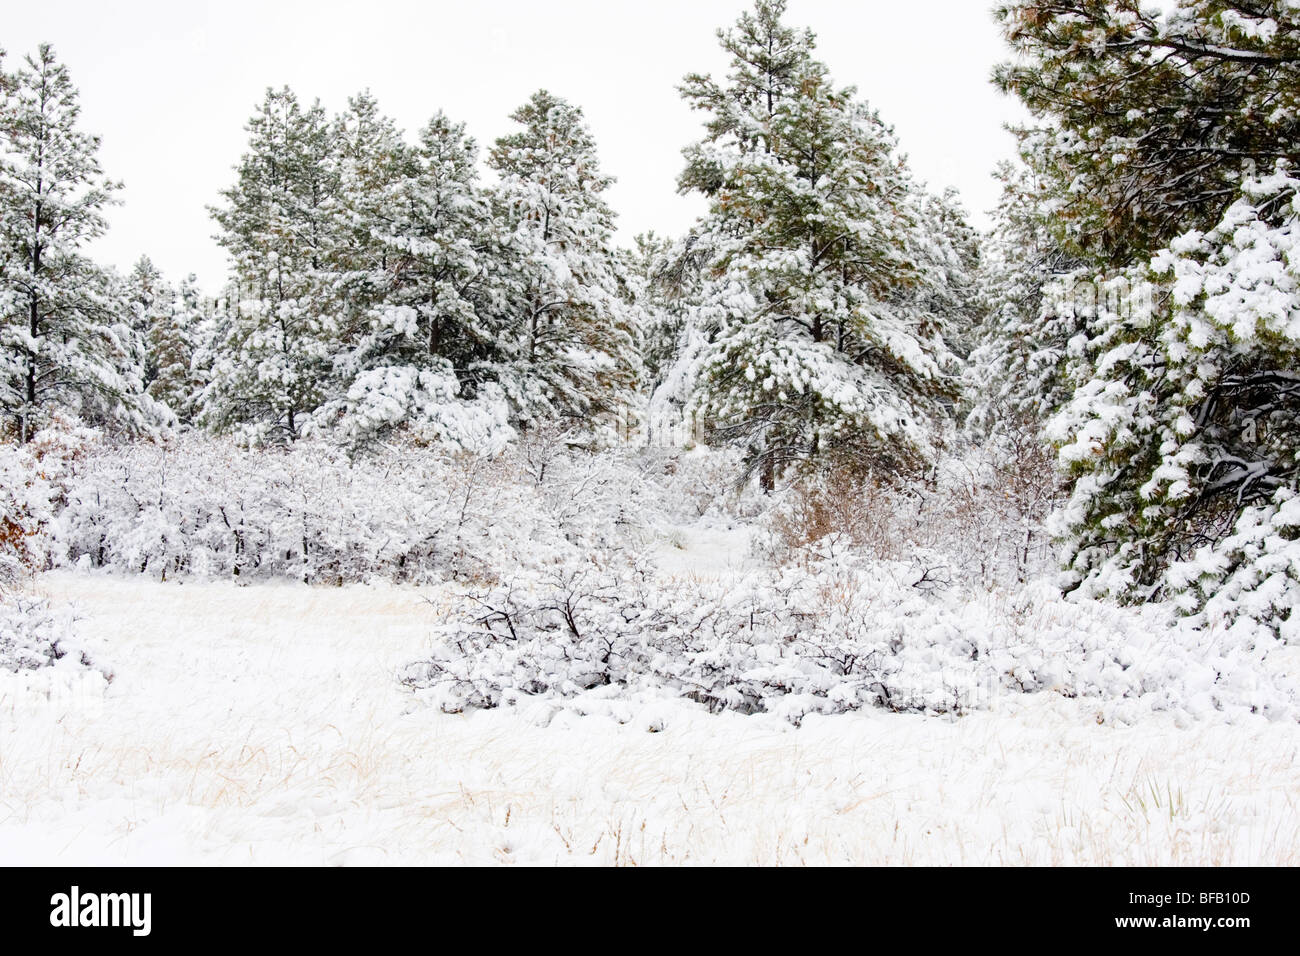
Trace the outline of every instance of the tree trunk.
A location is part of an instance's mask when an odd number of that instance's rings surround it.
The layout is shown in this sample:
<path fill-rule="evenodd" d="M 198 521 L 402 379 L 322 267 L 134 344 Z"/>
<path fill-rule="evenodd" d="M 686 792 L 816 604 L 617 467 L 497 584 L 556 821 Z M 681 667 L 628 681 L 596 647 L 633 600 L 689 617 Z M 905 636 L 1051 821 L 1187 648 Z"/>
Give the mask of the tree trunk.
<path fill-rule="evenodd" d="M 30 440 L 35 429 L 33 419 L 36 407 L 37 354 L 35 348 L 40 332 L 39 300 L 35 288 L 42 267 L 39 231 L 42 212 L 42 203 L 37 202 L 35 212 L 35 227 L 37 231 L 37 237 L 33 244 L 31 262 L 31 272 L 33 288 L 29 298 L 29 331 L 34 346 L 28 356 L 25 387 L 26 406 L 21 416 L 20 443 L 25 444 Z M 41 182 L 38 178 L 37 191 L 41 190 Z"/>

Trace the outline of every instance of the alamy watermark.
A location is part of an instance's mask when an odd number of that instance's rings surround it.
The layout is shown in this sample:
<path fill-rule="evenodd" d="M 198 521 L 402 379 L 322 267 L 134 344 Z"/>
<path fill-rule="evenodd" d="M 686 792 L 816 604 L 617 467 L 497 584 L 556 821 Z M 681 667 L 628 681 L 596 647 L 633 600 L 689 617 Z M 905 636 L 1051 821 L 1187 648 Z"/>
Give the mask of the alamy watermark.
<path fill-rule="evenodd" d="M 152 893 L 83 892 L 74 884 L 67 893 L 56 893 L 50 898 L 51 911 L 49 919 L 51 926 L 60 928 L 99 927 L 130 928 L 134 937 L 148 936 L 151 931 Z"/>

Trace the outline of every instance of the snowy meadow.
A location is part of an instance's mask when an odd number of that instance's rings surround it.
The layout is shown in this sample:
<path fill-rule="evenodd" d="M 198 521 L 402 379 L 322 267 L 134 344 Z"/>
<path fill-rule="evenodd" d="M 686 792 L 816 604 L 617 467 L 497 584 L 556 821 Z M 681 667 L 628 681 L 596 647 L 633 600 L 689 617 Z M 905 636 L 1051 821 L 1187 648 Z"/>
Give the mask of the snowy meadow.
<path fill-rule="evenodd" d="M 8 862 L 131 863 L 1130 863 L 1295 863 L 1300 653 L 1193 629 L 1164 610 L 1063 600 L 1044 553 L 1025 569 L 1018 547 L 980 565 L 961 545 L 993 511 L 939 506 L 980 471 L 977 461 L 949 462 L 928 500 L 865 490 L 853 498 L 872 526 L 806 541 L 807 511 L 834 508 L 816 487 L 770 496 L 717 481 L 735 462 L 728 452 L 582 451 L 555 442 L 526 444 L 492 461 L 406 448 L 400 468 L 354 464 L 325 446 L 256 453 L 206 439 L 120 448 L 85 432 L 56 441 L 42 468 L 63 505 L 41 536 L 53 569 L 27 583 L 4 632 L 7 673 L 0 673 L 3 804 L 0 838 Z M 1016 514 L 989 541 L 1016 542 Z"/>
<path fill-rule="evenodd" d="M 718 71 L 685 76 L 678 93 L 705 120 L 677 180 L 708 209 L 685 234 L 618 241 L 606 174 L 581 106 L 541 88 L 510 114 L 511 130 L 486 148 L 440 110 L 410 136 L 364 91 L 335 113 L 287 88 L 269 88 L 246 125 L 247 147 L 210 211 L 230 272 L 217 286 L 166 278 L 146 256 L 126 275 L 89 257 L 120 187 L 98 166 L 99 139 L 81 130 L 77 88 L 48 43 L 13 66 L 0 50 L 0 863 L 424 864 L 1300 864 L 1300 122 L 1300 19 L 1293 4 L 1189 0 L 1146 11 L 1124 1 L 1005 2 L 994 12 L 1010 52 L 992 80 L 1027 109 L 988 229 L 972 227 L 957 193 L 918 180 L 891 126 L 817 57 L 814 34 L 788 24 L 785 0 L 757 0 L 719 39 Z"/>

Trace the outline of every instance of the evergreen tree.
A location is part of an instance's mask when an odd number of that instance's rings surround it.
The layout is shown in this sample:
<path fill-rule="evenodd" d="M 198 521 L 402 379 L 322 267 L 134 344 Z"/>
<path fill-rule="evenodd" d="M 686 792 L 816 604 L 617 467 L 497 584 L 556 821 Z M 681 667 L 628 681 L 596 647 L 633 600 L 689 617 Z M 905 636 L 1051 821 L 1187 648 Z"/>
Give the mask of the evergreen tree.
<path fill-rule="evenodd" d="M 1044 212 L 1046 189 L 1028 167 L 1002 163 L 995 174 L 1003 189 L 979 265 L 978 282 L 983 298 L 984 317 L 965 374 L 968 405 L 967 425 L 976 435 L 987 435 L 1004 425 L 1037 428 L 1070 397 L 1071 389 L 1067 374 L 1068 342 L 1084 331 L 1089 312 L 1075 307 L 1080 304 L 1076 296 L 1045 295 L 1045 290 L 1075 274 L 1081 263 L 1066 253 L 1051 232 Z"/>
<path fill-rule="evenodd" d="M 172 410 L 181 422 L 190 423 L 195 415 L 195 405 L 202 383 L 192 367 L 197 346 L 207 315 L 196 277 L 192 274 L 185 278 L 177 289 L 171 290 L 165 308 L 158 310 L 148 329 L 147 340 L 153 377 L 148 386 L 149 395 Z"/>
<path fill-rule="evenodd" d="M 724 439 L 747 448 L 746 463 L 770 488 L 782 467 L 833 451 L 850 457 L 861 467 L 901 468 L 928 459 L 940 403 L 951 399 L 954 363 L 933 310 L 941 278 L 922 270 L 927 254 L 917 197 L 890 130 L 848 89 L 835 89 L 824 66 L 810 57 L 814 39 L 779 22 L 785 4 L 763 0 L 730 31 L 718 34 L 733 63 L 725 88 L 704 76 L 688 76 L 682 93 L 691 104 L 712 114 L 703 142 L 686 149 L 687 166 L 678 183 L 710 198 L 710 212 L 682 251 L 704 276 L 694 313 L 697 348 L 684 357 L 693 370 L 696 409 Z"/>
<path fill-rule="evenodd" d="M 105 179 L 98 162 L 99 139 L 78 129 L 78 92 L 48 43 L 4 81 L 0 103 L 0 288 L 0 405 L 16 439 L 26 442 L 56 408 L 67 409 L 92 423 L 137 431 L 157 425 L 157 410 L 143 393 L 142 345 L 122 307 L 118 279 L 85 256 L 83 247 L 107 229 L 104 213 L 119 185 Z"/>
<path fill-rule="evenodd" d="M 1073 480 L 1070 501 L 1055 518 L 1074 586 L 1089 594 L 1140 600 L 1169 597 L 1207 621 L 1265 629 L 1284 638 L 1297 633 L 1293 609 L 1300 590 L 1300 515 L 1295 506 L 1300 486 L 1300 395 L 1294 370 L 1300 358 L 1295 237 L 1300 226 L 1294 170 L 1300 134 L 1295 111 L 1300 61 L 1300 21 L 1290 3 L 1184 0 L 1171 9 L 1145 8 L 1119 0 L 1058 0 L 1052 4 L 1010 3 L 999 12 L 1020 58 L 997 75 L 1035 114 L 1038 126 L 1023 133 L 1027 156 L 1048 191 L 1038 211 L 1072 255 L 1085 256 L 1092 270 L 1043 287 L 1044 315 L 1074 316 L 1079 325 L 1065 347 L 1063 370 L 1071 395 L 1047 427 Z"/>
<path fill-rule="evenodd" d="M 684 149 L 687 164 L 679 179 L 679 191 L 696 191 L 712 198 L 727 185 L 727 155 L 716 151 L 721 144 L 742 152 L 767 150 L 769 146 L 764 127 L 782 101 L 795 94 L 812 59 L 815 39 L 810 29 L 798 30 L 781 23 L 787 0 L 757 0 L 754 12 L 743 12 L 733 29 L 715 31 L 720 45 L 731 58 L 727 84 L 723 87 L 706 74 L 688 74 L 679 89 L 692 108 L 708 113 L 705 139 Z"/>
<path fill-rule="evenodd" d="M 367 90 L 349 99 L 347 109 L 334 120 L 333 161 L 337 167 L 337 200 L 324 227 L 331 234 L 326 271 L 332 273 L 331 291 L 340 325 L 339 338 L 346 346 L 354 343 L 370 327 L 372 310 L 388 300 L 401 269 L 391 257 L 393 246 L 384 238 L 397 232 L 406 214 L 402 192 L 404 181 L 414 174 L 415 158 L 393 120 L 383 115 L 375 98 Z"/>
<path fill-rule="evenodd" d="M 217 366 L 226 363 L 225 344 L 231 341 L 239 299 L 239 291 L 236 283 L 229 278 L 217 296 L 200 300 L 201 317 L 192 328 L 193 350 L 190 362 L 190 370 L 193 391 L 189 405 L 189 423 L 211 428 L 205 414 L 213 401 L 212 386 L 217 376 Z"/>
<path fill-rule="evenodd" d="M 376 190 L 385 200 L 355 214 L 357 222 L 368 222 L 367 239 L 373 246 L 373 264 L 384 278 L 381 299 L 372 302 L 350 351 L 341 360 L 347 391 L 322 408 L 320 418 L 337 426 L 351 441 L 366 441 L 396 427 L 410 427 L 424 437 L 471 447 L 497 444 L 505 434 L 505 407 L 495 380 L 503 306 L 492 279 L 501 255 L 486 194 L 477 186 L 477 147 L 462 127 L 438 113 L 421 132 L 419 149 L 402 153 L 405 159 Z"/>
<path fill-rule="evenodd" d="M 612 239 L 614 215 L 601 195 L 613 181 L 599 169 L 595 144 L 580 109 L 542 90 L 511 115 L 524 129 L 496 141 L 489 160 L 500 179 L 495 192 L 497 215 L 510 231 L 511 258 L 502 271 L 502 290 L 518 320 L 505 341 L 509 364 L 498 377 L 520 420 L 527 425 L 564 418 L 592 424 L 596 417 L 630 403 L 640 375 L 636 317 L 625 296 L 627 285 Z"/>
<path fill-rule="evenodd" d="M 171 312 L 175 291 L 169 287 L 161 273 L 148 257 L 141 255 L 126 280 L 130 323 L 135 334 L 135 339 L 144 352 L 136 359 L 143 369 L 142 381 L 147 391 L 157 374 L 158 366 L 149 346 L 150 331 L 155 324 Z"/>
<path fill-rule="evenodd" d="M 231 256 L 240 303 L 223 341 L 217 344 L 212 381 L 204 392 L 201 418 L 207 426 L 222 430 L 239 429 L 252 440 L 296 440 L 328 393 L 340 322 L 333 290 L 337 232 L 333 227 L 339 188 L 334 138 L 337 132 L 318 103 L 304 109 L 290 89 L 268 90 L 256 115 L 249 121 L 250 144 L 237 169 L 237 183 L 222 193 L 226 205 L 212 211 L 221 231 L 218 239 Z"/>
<path fill-rule="evenodd" d="M 1300 10 L 1283 0 L 1185 0 L 1162 6 L 1135 0 L 1017 0 L 997 8 L 1005 35 L 1018 57 L 997 69 L 995 80 L 1023 101 L 1037 122 L 1020 131 L 1038 174 L 1051 183 L 1050 217 L 1072 249 L 1104 267 L 1124 267 L 1145 258 L 1188 228 L 1210 229 L 1238 195 L 1244 170 L 1270 171 L 1278 158 L 1300 164 Z"/>
<path fill-rule="evenodd" d="M 669 280 L 666 272 L 671 262 L 672 242 L 650 231 L 634 237 L 635 249 L 626 251 L 626 265 L 624 271 L 632 285 L 633 298 L 638 302 L 642 320 L 641 337 L 645 389 L 652 393 L 660 384 L 680 353 L 685 322 L 685 299 Z"/>
<path fill-rule="evenodd" d="M 1090 335 L 1072 366 L 1077 391 L 1050 426 L 1075 481 L 1071 500 L 1058 518 L 1058 531 L 1067 543 L 1072 583 L 1088 593 L 1137 600 L 1175 596 L 1186 610 L 1251 621 L 1297 635 L 1293 611 L 1300 586 L 1300 442 L 1300 291 L 1300 181 L 1285 172 L 1246 183 L 1242 197 L 1210 232 L 1191 231 L 1156 256 L 1150 265 L 1111 279 L 1109 285 L 1137 289 L 1144 280 L 1161 282 L 1152 306 L 1104 294 Z"/>
<path fill-rule="evenodd" d="M 970 223 L 956 190 L 950 187 L 937 194 L 922 189 L 913 194 L 917 208 L 914 214 L 919 226 L 916 268 L 923 280 L 918 284 L 916 298 L 918 307 L 936 318 L 942 327 L 945 341 L 951 350 L 965 360 L 973 350 L 983 317 L 983 299 L 978 286 L 978 273 L 981 256 L 981 240 L 978 232 Z"/>

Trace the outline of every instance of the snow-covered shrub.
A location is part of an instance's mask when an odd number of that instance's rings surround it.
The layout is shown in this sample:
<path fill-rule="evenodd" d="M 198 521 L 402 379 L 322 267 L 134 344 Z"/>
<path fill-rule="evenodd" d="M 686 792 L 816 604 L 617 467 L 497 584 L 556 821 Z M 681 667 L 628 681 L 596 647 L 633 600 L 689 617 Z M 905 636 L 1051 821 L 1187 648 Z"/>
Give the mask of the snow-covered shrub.
<path fill-rule="evenodd" d="M 436 574 L 476 574 L 498 548 L 501 536 L 527 535 L 536 522 L 528 518 L 529 509 L 509 500 L 518 491 L 508 482 L 493 481 L 491 460 L 454 457 L 431 451 L 395 449 L 387 459 L 349 458 L 330 444 L 301 442 L 289 450 L 243 448 L 231 441 L 187 437 L 167 442 L 101 449 L 78 463 L 65 506 L 54 527 L 63 560 L 164 577 L 181 574 L 228 575 L 242 578 L 291 577 L 312 582 L 343 582 L 379 574 L 397 579 L 420 579 Z M 515 519 L 501 529 L 494 526 L 493 516 L 499 513 Z"/>
<path fill-rule="evenodd" d="M 949 554 L 968 571 L 967 577 L 985 587 L 1026 581 L 1033 575 L 1056 569 L 1057 553 L 1045 526 L 1051 512 L 1064 496 L 1064 484 L 1055 466 L 1053 453 L 1033 423 L 1006 419 L 999 428 L 979 443 L 965 445 L 940 460 L 927 496 L 927 506 L 919 516 L 930 532 L 926 545 Z"/>
<path fill-rule="evenodd" d="M 50 558 L 50 529 L 59 498 L 64 468 L 96 434 L 56 415 L 50 425 L 25 446 L 0 445 L 0 672 L 30 672 L 60 664 L 67 669 L 93 667 L 102 670 L 76 632 L 75 621 L 69 612 L 54 613 L 48 601 L 32 596 L 18 586 L 24 577 L 45 568 Z M 0 687 L 1 698 L 6 688 Z"/>
<path fill-rule="evenodd" d="M 663 510 L 677 521 L 690 522 L 714 514 L 725 514 L 740 517 L 754 517 L 764 508 L 763 497 L 751 483 L 737 487 L 737 476 L 743 473 L 742 452 L 729 447 L 717 448 L 697 445 L 688 451 L 647 449 L 642 457 L 655 485 L 659 489 Z"/>
<path fill-rule="evenodd" d="M 247 579 L 281 577 L 328 583 L 380 577 L 417 581 L 464 578 L 492 581 L 516 570 L 640 541 L 643 522 L 656 514 L 655 497 L 634 454 L 616 451 L 593 454 L 569 448 L 562 441 L 527 443 L 496 456 L 470 456 L 408 443 L 387 445 L 379 453 L 351 458 L 330 442 L 300 441 L 290 448 L 248 448 L 230 440 L 178 436 L 165 442 L 95 448 L 72 463 L 65 506 L 53 525 L 59 560 L 163 577 L 191 574 Z"/>
<path fill-rule="evenodd" d="M 519 482 L 538 499 L 542 515 L 566 541 L 596 549 L 626 544 L 629 535 L 656 507 L 645 471 L 633 453 L 615 448 L 592 453 L 572 443 L 581 440 L 576 433 L 560 428 L 532 429 L 500 459 L 503 475 Z"/>
<path fill-rule="evenodd" d="M 54 412 L 46 427 L 37 432 L 26 445 L 0 444 L 0 589 L 15 583 L 22 574 L 43 570 L 49 561 L 48 531 L 52 519 L 63 501 L 65 476 L 71 463 L 101 437 L 99 432 L 60 412 Z"/>
<path fill-rule="evenodd" d="M 530 699 L 549 699 L 585 712 L 658 695 L 688 698 L 715 710 L 777 713 L 797 723 L 807 713 L 837 713 L 872 706 L 931 713 L 956 713 L 993 704 L 1001 693 L 1047 692 L 1096 699 L 1105 718 L 1131 721 L 1155 709 L 1197 716 L 1219 711 L 1295 719 L 1300 713 L 1300 675 L 1276 663 L 1285 649 L 1276 641 L 1253 641 L 1174 624 L 1158 607 L 1139 612 L 1091 602 L 1067 602 L 1050 586 L 1032 586 L 1010 594 L 930 588 L 925 569 L 913 564 L 843 556 L 732 577 L 665 578 L 643 561 L 613 553 L 517 575 L 494 589 L 466 594 L 439 627 L 431 655 L 404 668 L 403 680 L 429 702 L 450 711 L 518 704 Z"/>
<path fill-rule="evenodd" d="M 113 675 L 104 662 L 101 650 L 85 640 L 80 631 L 77 620 L 70 610 L 55 611 L 47 600 L 27 595 L 8 595 L 0 605 L 0 672 L 20 673 L 58 667 L 71 671 L 94 670 L 110 681 Z"/>
<path fill-rule="evenodd" d="M 410 686 L 427 689 L 441 708 L 457 710 L 516 702 L 526 695 L 572 697 L 604 687 L 622 696 L 662 690 L 700 702 L 713 710 L 776 711 L 796 719 L 809 712 L 831 713 L 881 703 L 901 709 L 960 710 L 965 689 L 944 682 L 922 689 L 907 673 L 910 663 L 898 656 L 914 613 L 924 612 L 924 594 L 901 582 L 910 569 L 894 567 L 861 580 L 847 567 L 771 571 L 732 581 L 698 578 L 660 580 L 651 564 L 620 554 L 605 554 L 517 578 L 489 592 L 466 595 L 455 620 L 443 626 L 438 648 L 430 659 L 409 665 L 403 677 Z"/>
<path fill-rule="evenodd" d="M 860 478 L 846 475 L 821 473 L 807 476 L 792 485 L 770 516 L 771 539 L 769 546 L 775 556 L 787 560 L 812 547 L 833 552 L 855 549 L 865 551 L 880 559 L 896 559 L 916 545 L 905 538 L 901 521 L 905 511 L 915 511 L 914 503 L 907 500 L 905 493 L 871 476 Z"/>

